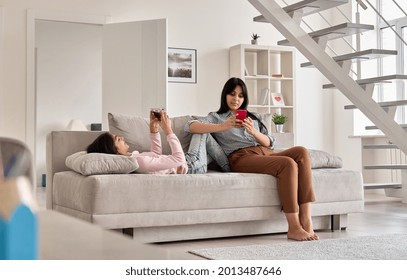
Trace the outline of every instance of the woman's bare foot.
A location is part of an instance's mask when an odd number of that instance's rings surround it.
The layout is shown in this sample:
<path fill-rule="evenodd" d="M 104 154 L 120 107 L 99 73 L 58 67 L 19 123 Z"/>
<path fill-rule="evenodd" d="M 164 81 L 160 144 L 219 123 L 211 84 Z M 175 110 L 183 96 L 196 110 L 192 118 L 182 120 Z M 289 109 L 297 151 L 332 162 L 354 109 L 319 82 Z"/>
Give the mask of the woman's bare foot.
<path fill-rule="evenodd" d="M 313 239 L 311 240 L 318 240 L 319 238 L 319 236 L 315 233 L 313 229 L 312 220 L 309 218 L 301 218 L 300 216 L 300 222 L 304 230 L 311 235 L 312 235 Z"/>
<path fill-rule="evenodd" d="M 316 240 L 314 233 L 312 234 L 306 231 L 301 224 L 301 219 L 300 221 L 299 213 L 284 213 L 286 217 L 288 224 L 288 231 L 287 235 L 288 239 L 290 239 L 298 241 L 307 241 Z"/>
<path fill-rule="evenodd" d="M 302 228 L 300 227 L 296 227 L 298 228 L 289 229 L 287 234 L 287 238 L 290 239 L 298 241 L 309 241 L 316 240 L 313 234 L 311 234 L 306 231 Z"/>
<path fill-rule="evenodd" d="M 311 204 L 309 203 L 305 203 L 300 205 L 299 217 L 300 223 L 303 229 L 307 232 L 312 235 L 314 241 L 319 239 L 319 236 L 314 232 L 313 227 L 311 216 Z"/>

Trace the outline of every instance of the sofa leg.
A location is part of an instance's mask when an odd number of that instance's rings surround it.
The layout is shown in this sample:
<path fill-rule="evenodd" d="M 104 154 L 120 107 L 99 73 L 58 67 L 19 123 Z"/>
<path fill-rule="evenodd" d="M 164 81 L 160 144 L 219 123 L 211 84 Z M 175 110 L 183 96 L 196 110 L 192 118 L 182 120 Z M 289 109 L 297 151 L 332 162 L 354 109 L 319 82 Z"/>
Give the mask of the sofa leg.
<path fill-rule="evenodd" d="M 331 215 L 331 229 L 332 231 L 339 230 L 341 229 L 340 224 L 340 215 Z"/>
<path fill-rule="evenodd" d="M 122 229 L 123 236 L 124 235 L 128 236 L 132 238 L 133 238 L 133 228 L 126 228 Z"/>
<path fill-rule="evenodd" d="M 332 215 L 330 216 L 331 220 L 331 229 L 332 231 L 339 230 L 346 230 L 347 226 L 347 214 L 344 214 L 340 215 Z"/>

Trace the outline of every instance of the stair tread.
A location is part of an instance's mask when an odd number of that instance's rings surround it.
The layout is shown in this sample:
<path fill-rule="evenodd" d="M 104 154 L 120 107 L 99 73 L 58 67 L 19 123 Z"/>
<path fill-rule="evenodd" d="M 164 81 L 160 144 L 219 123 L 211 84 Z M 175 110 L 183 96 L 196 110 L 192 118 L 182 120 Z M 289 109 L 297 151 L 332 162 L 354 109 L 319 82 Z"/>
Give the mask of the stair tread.
<path fill-rule="evenodd" d="M 355 62 L 362 60 L 363 61 L 374 59 L 382 58 L 386 56 L 393 55 L 397 55 L 397 51 L 396 50 L 374 49 L 367 49 L 369 50 L 365 50 L 357 52 L 331 57 L 337 62 L 352 60 L 350 61 Z M 306 62 L 301 64 L 301 67 L 313 67 L 313 64 L 310 62 Z"/>
<path fill-rule="evenodd" d="M 374 126 L 366 126 L 365 129 L 368 130 L 373 130 L 378 129 L 378 127 L 373 125 Z M 407 128 L 407 124 L 401 124 L 399 125 L 403 128 Z"/>
<path fill-rule="evenodd" d="M 367 165 L 363 167 L 366 169 L 407 169 L 407 164 L 379 164 L 375 165 Z"/>
<path fill-rule="evenodd" d="M 394 80 L 407 80 L 407 75 L 398 74 L 394 74 L 392 75 L 382 76 L 364 79 L 356 80 L 356 82 L 360 85 L 372 84 L 377 83 Z M 332 84 L 325 84 L 324 86 L 323 84 L 323 89 L 334 88 L 336 87 Z"/>
<path fill-rule="evenodd" d="M 303 12 L 303 16 L 304 16 L 320 12 L 324 10 L 332 8 L 340 5 L 345 4 L 349 1 L 347 0 L 336 0 L 332 1 L 322 0 L 304 0 L 299 2 L 283 7 L 283 9 L 286 13 L 290 13 L 296 11 L 302 10 Z M 254 18 L 254 21 L 259 22 L 267 22 L 263 15 L 261 15 Z"/>
<path fill-rule="evenodd" d="M 402 184 L 400 183 L 365 183 L 364 185 L 363 183 L 364 189 L 399 189 L 403 188 L 402 187 Z"/>
<path fill-rule="evenodd" d="M 398 149 L 398 147 L 394 144 L 367 144 L 362 146 L 364 147 L 362 148 L 367 149 Z"/>
<path fill-rule="evenodd" d="M 248 1 L 261 13 L 265 15 L 268 20 L 285 38 L 289 38 L 292 44 L 310 61 L 314 61 L 318 69 L 327 79 L 333 81 L 340 89 L 345 97 L 349 99 L 352 103 L 359 105 L 361 112 L 374 123 L 379 125 L 393 142 L 399 146 L 400 150 L 407 154 L 406 132 L 396 126 L 396 123 L 389 118 L 387 113 L 378 106 L 367 106 L 372 103 L 370 94 L 373 87 L 369 85 L 365 91 L 362 87 L 357 87 L 355 83 L 349 76 L 349 69 L 340 69 L 327 55 L 323 47 L 329 38 L 335 38 L 335 36 L 328 36 L 314 39 L 317 43 L 313 43 L 310 39 L 310 34 L 307 34 L 301 27 L 297 17 L 289 18 L 283 9 L 276 1 L 254 0 Z M 341 33 L 341 29 L 350 28 L 352 32 L 344 32 L 341 34 L 336 34 L 339 39 L 339 35 L 344 36 L 365 30 L 369 31 L 374 30 L 374 25 L 361 25 L 353 23 L 347 23 L 339 25 L 310 33 L 319 36 L 327 35 L 326 31 L 336 31 L 336 33 Z"/>
<path fill-rule="evenodd" d="M 382 107 L 391 107 L 407 105 L 407 100 L 398 100 L 394 101 L 378 102 L 377 104 Z M 354 105 L 348 105 L 344 106 L 344 109 L 356 109 L 358 108 Z"/>
<path fill-rule="evenodd" d="M 359 24 L 348 22 L 337 25 L 309 33 L 309 36 L 313 38 L 318 38 L 326 36 L 328 37 L 328 40 L 331 40 L 356 34 L 360 33 L 364 31 L 369 31 L 374 29 L 374 25 L 360 24 Z M 290 45 L 290 43 L 287 39 L 278 42 L 278 45 Z"/>

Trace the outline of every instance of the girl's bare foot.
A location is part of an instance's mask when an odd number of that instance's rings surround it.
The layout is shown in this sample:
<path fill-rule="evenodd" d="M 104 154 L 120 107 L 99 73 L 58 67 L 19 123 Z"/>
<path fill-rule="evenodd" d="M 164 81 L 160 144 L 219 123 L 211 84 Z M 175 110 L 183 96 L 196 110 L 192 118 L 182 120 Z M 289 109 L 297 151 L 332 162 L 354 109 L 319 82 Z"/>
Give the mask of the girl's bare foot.
<path fill-rule="evenodd" d="M 296 227 L 298 228 L 289 229 L 287 234 L 287 238 L 290 239 L 298 241 L 309 241 L 316 240 L 314 236 L 316 234 L 311 234 L 306 231 L 302 228 L 300 227 Z"/>

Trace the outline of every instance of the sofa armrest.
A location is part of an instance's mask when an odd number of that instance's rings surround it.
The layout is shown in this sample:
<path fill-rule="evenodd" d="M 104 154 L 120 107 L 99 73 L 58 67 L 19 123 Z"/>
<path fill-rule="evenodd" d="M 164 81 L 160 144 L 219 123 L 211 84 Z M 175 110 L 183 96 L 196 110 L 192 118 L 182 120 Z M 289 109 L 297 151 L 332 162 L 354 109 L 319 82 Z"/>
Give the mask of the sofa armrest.
<path fill-rule="evenodd" d="M 67 171 L 68 169 L 65 164 L 66 157 L 76 152 L 85 150 L 88 145 L 101 134 L 106 132 L 104 131 L 52 131 L 47 135 L 46 144 L 46 174 L 47 172 L 46 180 L 46 205 L 47 209 L 53 209 L 53 177 L 56 172 Z"/>

